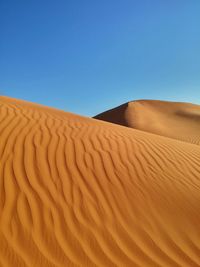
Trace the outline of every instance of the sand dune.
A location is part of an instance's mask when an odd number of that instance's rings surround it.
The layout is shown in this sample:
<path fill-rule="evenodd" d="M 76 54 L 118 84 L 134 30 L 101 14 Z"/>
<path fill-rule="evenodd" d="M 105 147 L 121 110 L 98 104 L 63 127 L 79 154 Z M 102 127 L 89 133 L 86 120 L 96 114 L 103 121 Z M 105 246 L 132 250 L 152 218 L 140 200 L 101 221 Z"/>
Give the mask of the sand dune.
<path fill-rule="evenodd" d="M 160 103 L 154 108 L 152 103 L 138 103 L 138 124 L 144 131 L 132 129 L 118 125 L 84 117 L 26 102 L 1 96 L 0 101 L 0 266 L 23 267 L 23 266 L 36 267 L 104 266 L 131 267 L 137 266 L 187 267 L 200 266 L 200 146 L 188 142 L 198 143 L 198 107 L 196 107 L 196 118 L 185 113 L 185 109 L 175 116 L 182 127 L 177 133 L 174 115 L 170 116 L 170 109 Z M 164 135 L 187 141 L 185 142 L 145 132 L 150 130 L 160 134 L 167 130 Z M 164 124 L 167 115 L 162 112 L 166 107 L 169 113 L 168 121 Z M 145 114 L 142 121 L 139 114 L 140 107 Z M 163 120 L 156 126 L 156 117 Z M 175 129 L 169 130 L 169 126 Z"/>
<path fill-rule="evenodd" d="M 102 113 L 94 117 L 94 118 L 111 122 L 137 129 L 160 135 L 172 138 L 189 142 L 200 145 L 200 106 L 188 103 L 174 102 L 161 101 L 151 100 L 138 100 L 136 101 L 132 101 L 115 108 Z"/>

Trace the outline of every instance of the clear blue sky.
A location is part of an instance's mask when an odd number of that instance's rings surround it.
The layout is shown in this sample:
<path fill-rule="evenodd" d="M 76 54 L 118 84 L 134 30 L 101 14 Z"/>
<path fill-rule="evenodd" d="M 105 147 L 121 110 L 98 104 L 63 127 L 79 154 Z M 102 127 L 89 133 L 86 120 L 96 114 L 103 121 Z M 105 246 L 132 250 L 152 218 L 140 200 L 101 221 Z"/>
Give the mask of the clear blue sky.
<path fill-rule="evenodd" d="M 91 116 L 130 100 L 139 99 L 156 99 L 195 102 L 200 104 L 200 0 L 194 0 L 59 0 L 0 0 L 0 94 L 32 101 L 88 116 Z"/>

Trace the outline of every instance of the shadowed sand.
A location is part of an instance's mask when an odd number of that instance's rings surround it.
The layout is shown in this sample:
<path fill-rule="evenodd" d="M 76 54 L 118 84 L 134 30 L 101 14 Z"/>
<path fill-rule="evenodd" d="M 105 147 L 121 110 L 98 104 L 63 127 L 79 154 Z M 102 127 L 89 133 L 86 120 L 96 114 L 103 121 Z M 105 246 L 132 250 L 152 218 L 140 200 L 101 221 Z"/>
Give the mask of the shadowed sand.
<path fill-rule="evenodd" d="M 200 106 L 188 103 L 174 102 L 161 101 L 155 100 L 138 100 L 136 101 L 132 101 L 110 110 L 104 112 L 95 116 L 94 118 L 114 123 L 141 130 L 160 135 L 172 138 L 189 142 L 196 144 L 200 144 Z"/>
<path fill-rule="evenodd" d="M 138 101 L 136 111 L 137 116 L 136 124 L 142 131 L 88 118 L 26 102 L 1 96 L 0 101 L 0 266 L 21 267 L 27 266 L 32 267 L 108 266 L 127 267 L 141 266 L 184 267 L 200 266 L 200 147 L 196 145 L 199 141 L 199 107 L 186 104 L 174 104 L 150 101 Z M 186 142 L 160 136 L 161 134 L 186 141 Z M 152 131 L 160 135 L 151 134 L 146 131 Z"/>

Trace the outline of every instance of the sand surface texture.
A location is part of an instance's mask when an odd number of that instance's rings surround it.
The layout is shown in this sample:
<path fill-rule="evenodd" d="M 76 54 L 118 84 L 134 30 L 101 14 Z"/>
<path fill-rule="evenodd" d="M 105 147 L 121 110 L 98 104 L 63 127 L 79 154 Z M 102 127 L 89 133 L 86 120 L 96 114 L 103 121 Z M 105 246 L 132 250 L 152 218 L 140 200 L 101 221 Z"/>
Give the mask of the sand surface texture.
<path fill-rule="evenodd" d="M 143 130 L 133 129 L 110 123 L 88 118 L 26 102 L 1 96 L 0 101 L 0 267 L 69 267 L 73 266 L 126 267 L 142 266 L 147 267 L 187 267 L 200 266 L 200 147 L 198 146 L 200 133 L 199 128 L 199 106 L 185 105 L 156 102 L 138 102 L 136 110 L 136 123 L 132 115 L 126 115 L 132 125 Z"/>
<path fill-rule="evenodd" d="M 150 100 L 138 100 L 136 101 L 132 101 L 110 110 L 104 112 L 100 114 L 95 116 L 96 119 L 104 120 L 110 122 L 152 133 L 176 139 L 196 144 L 200 144 L 200 106 L 189 103 L 173 102 Z"/>

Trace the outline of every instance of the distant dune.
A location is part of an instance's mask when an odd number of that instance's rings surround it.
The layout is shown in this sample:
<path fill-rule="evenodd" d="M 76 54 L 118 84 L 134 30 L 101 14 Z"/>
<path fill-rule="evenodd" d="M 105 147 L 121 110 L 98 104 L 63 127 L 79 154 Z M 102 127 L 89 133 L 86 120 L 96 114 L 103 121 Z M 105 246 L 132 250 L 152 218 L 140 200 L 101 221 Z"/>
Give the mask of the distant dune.
<path fill-rule="evenodd" d="M 138 101 L 130 103 L 96 117 L 102 119 L 128 126 L 134 129 L 110 123 L 80 116 L 35 104 L 5 97 L 0 97 L 0 267 L 74 267 L 78 266 L 121 267 L 200 267 L 200 149 L 199 145 L 200 136 L 199 115 L 200 107 L 196 105 L 153 101 Z"/>
<path fill-rule="evenodd" d="M 139 100 L 137 101 L 132 101 L 115 108 L 102 113 L 94 117 L 94 118 L 118 124 L 148 132 L 172 138 L 189 142 L 196 144 L 200 144 L 200 106 L 188 103 L 174 102 L 161 101 L 155 100 Z"/>

